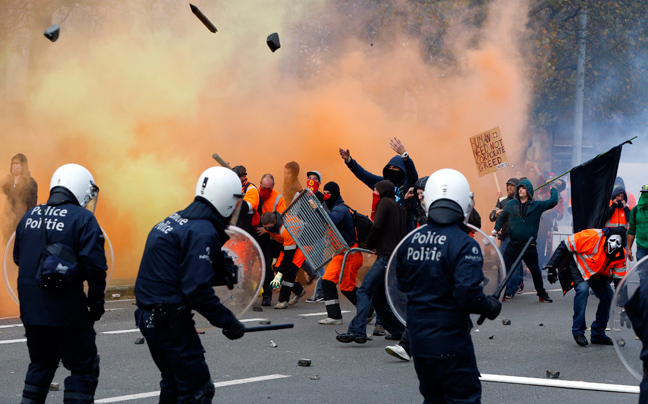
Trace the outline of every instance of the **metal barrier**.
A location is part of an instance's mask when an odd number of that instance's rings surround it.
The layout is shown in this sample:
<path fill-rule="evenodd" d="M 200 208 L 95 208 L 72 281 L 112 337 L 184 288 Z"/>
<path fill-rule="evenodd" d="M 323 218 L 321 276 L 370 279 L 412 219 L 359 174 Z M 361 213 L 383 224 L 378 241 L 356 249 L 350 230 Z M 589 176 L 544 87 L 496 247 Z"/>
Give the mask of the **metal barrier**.
<path fill-rule="evenodd" d="M 284 226 L 306 258 L 308 262 L 315 271 L 329 262 L 337 254 L 344 252 L 341 271 L 338 284 L 341 282 L 348 253 L 361 252 L 373 253 L 369 250 L 358 248 L 350 248 L 325 210 L 311 190 L 307 188 L 289 205 L 282 215 Z"/>

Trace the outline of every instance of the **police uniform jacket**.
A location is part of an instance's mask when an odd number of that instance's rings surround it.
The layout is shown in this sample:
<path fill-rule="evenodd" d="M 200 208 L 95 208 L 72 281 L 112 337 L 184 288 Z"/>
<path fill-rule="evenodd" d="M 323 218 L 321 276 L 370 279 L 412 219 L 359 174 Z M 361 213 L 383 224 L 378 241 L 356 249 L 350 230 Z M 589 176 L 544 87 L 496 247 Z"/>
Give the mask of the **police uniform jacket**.
<path fill-rule="evenodd" d="M 65 192 L 54 191 L 46 205 L 39 205 L 28 211 L 18 224 L 13 255 L 15 264 L 19 266 L 18 289 L 20 300 L 20 314 L 23 324 L 27 326 L 78 326 L 92 323 L 88 308 L 103 310 L 107 268 L 103 233 L 93 213 L 79 206 L 75 198 Z M 46 233 L 47 243 L 61 243 L 71 248 L 77 257 L 79 269 L 83 279 L 61 289 L 47 290 L 37 284 L 36 276 L 41 253 L 44 249 L 42 236 L 40 211 L 45 213 Z M 88 294 L 84 292 L 83 280 L 88 282 Z"/>
<path fill-rule="evenodd" d="M 484 278 L 482 271 L 483 257 L 478 243 L 468 235 L 468 229 L 462 224 L 452 224 L 444 227 L 429 220 L 427 225 L 419 228 L 409 234 L 397 250 L 397 276 L 399 289 L 407 294 L 407 314 L 412 356 L 419 357 L 438 358 L 450 355 L 475 355 L 469 332 L 472 325 L 469 317 L 470 313 L 482 314 L 488 307 L 481 284 Z"/>
<path fill-rule="evenodd" d="M 229 239 L 225 231 L 228 222 L 214 210 L 207 201 L 197 196 L 195 201 L 184 210 L 174 213 L 153 227 L 147 239 L 134 290 L 138 308 L 149 309 L 165 302 L 178 307 L 182 306 L 199 312 L 214 326 L 226 328 L 234 323 L 236 319 L 232 312 L 223 305 L 215 294 L 211 280 L 224 257 L 220 247 Z"/>

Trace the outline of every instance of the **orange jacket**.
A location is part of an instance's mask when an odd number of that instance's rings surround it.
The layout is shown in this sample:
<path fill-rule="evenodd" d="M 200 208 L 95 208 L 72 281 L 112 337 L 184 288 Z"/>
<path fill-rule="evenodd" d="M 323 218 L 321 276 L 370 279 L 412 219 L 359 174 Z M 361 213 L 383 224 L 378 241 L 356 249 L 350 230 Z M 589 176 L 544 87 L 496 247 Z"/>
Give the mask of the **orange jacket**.
<path fill-rule="evenodd" d="M 271 194 L 267 200 L 263 201 L 262 210 L 260 213 L 262 215 L 267 212 L 273 212 L 275 211 L 279 213 L 283 213 L 286 208 L 286 204 L 284 199 L 282 195 L 278 193 L 274 188 Z"/>
<path fill-rule="evenodd" d="M 626 271 L 625 264 L 625 256 L 620 252 L 610 260 L 606 253 L 606 237 L 601 229 L 587 229 L 567 237 L 566 244 L 568 249 L 572 252 L 577 266 L 584 280 L 587 280 L 592 277 L 598 277 L 602 276 L 620 278 L 624 276 Z"/>
<path fill-rule="evenodd" d="M 293 263 L 300 269 L 305 260 L 305 257 L 301 251 L 297 246 L 296 243 L 283 224 L 280 228 L 279 233 L 275 233 L 267 232 L 274 240 L 283 245 L 283 251 L 297 250 L 293 258 Z M 284 252 L 282 251 L 274 267 L 279 267 L 283 259 Z"/>
<path fill-rule="evenodd" d="M 624 227 L 627 231 L 629 227 L 629 219 L 625 213 L 625 209 L 619 208 L 615 208 L 613 213 L 606 223 L 604 227 Z M 612 205 L 612 201 L 610 201 L 610 208 Z"/>
<path fill-rule="evenodd" d="M 243 201 L 249 203 L 249 209 L 250 213 L 258 208 L 259 203 L 260 199 L 258 190 L 254 184 L 247 182 L 243 189 L 244 194 Z"/>

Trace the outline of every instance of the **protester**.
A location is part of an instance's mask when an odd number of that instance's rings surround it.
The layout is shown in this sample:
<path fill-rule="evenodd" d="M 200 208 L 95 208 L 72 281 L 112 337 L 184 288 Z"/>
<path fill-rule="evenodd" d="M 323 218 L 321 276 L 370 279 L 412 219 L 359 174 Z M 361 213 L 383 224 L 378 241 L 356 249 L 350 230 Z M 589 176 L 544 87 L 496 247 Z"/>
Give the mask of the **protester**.
<path fill-rule="evenodd" d="M 357 279 L 358 271 L 363 263 L 362 253 L 354 252 L 347 255 L 343 272 L 342 269 L 342 262 L 344 258 L 344 251 L 334 256 L 327 266 L 321 282 L 327 314 L 327 318 L 317 321 L 323 325 L 339 325 L 343 323 L 336 284 L 340 283 L 340 290 L 354 306 L 357 305 Z M 325 204 L 328 209 L 327 213 L 349 247 L 358 248 L 355 232 L 354 222 L 350 212 L 343 199 L 338 184 L 334 182 L 328 182 L 324 187 L 324 193 Z M 341 271 L 343 276 L 340 281 Z"/>
<path fill-rule="evenodd" d="M 257 209 L 260 202 L 259 192 L 255 185 L 248 180 L 247 173 L 247 169 L 241 165 L 237 165 L 232 170 L 236 173 L 240 180 L 242 185 L 242 191 L 244 195 L 236 225 L 243 230 L 247 232 L 252 236 L 256 236 L 256 230 L 260 225 L 260 215 Z"/>
<path fill-rule="evenodd" d="M 272 266 L 273 260 L 279 257 L 282 249 L 281 244 L 272 239 L 262 226 L 256 228 L 257 240 L 263 252 L 266 268 L 262 296 L 262 306 L 272 306 L 272 289 L 270 282 L 274 279 L 275 275 Z M 259 192 L 260 200 L 257 210 L 260 216 L 268 212 L 274 212 L 283 213 L 286 208 L 286 203 L 283 196 L 274 189 L 275 185 L 274 177 L 268 173 L 263 175 L 260 184 Z"/>
<path fill-rule="evenodd" d="M 2 219 L 2 234 L 4 242 L 3 247 L 9 240 L 15 230 L 18 223 L 28 210 L 36 206 L 37 202 L 37 193 L 38 189 L 36 181 L 32 178 L 29 169 L 28 160 L 24 154 L 19 153 L 11 158 L 10 174 L 4 177 L 0 184 L 0 188 L 7 199 L 5 203 Z"/>
<path fill-rule="evenodd" d="M 275 267 L 276 274 L 271 282 L 271 287 L 276 288 L 281 287 L 279 294 L 279 302 L 275 305 L 274 309 L 285 309 L 290 305 L 296 304 L 300 298 L 307 293 L 300 283 L 296 281 L 297 274 L 304 262 L 305 258 L 301 250 L 297 248 L 296 243 L 285 227 L 282 220 L 281 215 L 275 212 L 266 212 L 261 218 L 261 222 L 264 228 L 275 241 L 283 246 L 283 249 L 277 260 Z M 291 292 L 295 295 L 291 299 Z"/>
<path fill-rule="evenodd" d="M 14 261 L 18 267 L 18 292 L 20 296 L 20 315 L 25 331 L 30 359 L 30 363 L 25 380 L 22 403 L 44 403 L 60 362 L 72 373 L 65 380 L 64 403 L 92 403 L 99 379 L 99 360 L 95 338 L 94 323 L 100 319 L 104 312 L 104 295 L 107 269 L 103 233 L 92 211 L 87 209 L 91 202 L 96 202 L 99 189 L 95 184 L 92 174 L 84 167 L 74 164 L 66 164 L 56 170 L 50 183 L 50 195 L 46 204 L 33 208 L 23 216 L 17 227 L 13 255 Z M 87 282 L 87 295 L 83 290 Z"/>
<path fill-rule="evenodd" d="M 628 258 L 631 262 L 633 259 L 632 249 L 635 239 L 637 242 L 637 252 L 636 257 L 638 261 L 648 255 L 648 184 L 641 187 L 639 201 L 636 207 L 632 209 L 629 218 L 629 228 L 627 237 L 628 245 L 627 250 L 628 254 Z"/>
<path fill-rule="evenodd" d="M 581 346 L 587 346 L 588 342 L 585 336 L 586 326 L 585 313 L 590 288 L 593 290 L 599 302 L 595 320 L 591 326 L 591 344 L 612 345 L 612 340 L 605 335 L 613 293 L 610 283 L 611 278 L 621 278 L 620 270 L 625 274 L 625 258 L 624 249 L 626 242 L 626 233 L 624 228 L 620 227 L 601 229 L 587 229 L 569 236 L 566 241 L 562 241 L 552 256 L 546 267 L 548 271 L 548 282 L 553 283 L 559 280 L 565 294 L 573 287 L 575 291 L 572 334 L 577 344 Z"/>
<path fill-rule="evenodd" d="M 286 164 L 284 168 L 284 174 L 283 193 L 285 196 L 285 200 L 288 205 L 293 201 L 295 196 L 303 189 L 299 181 L 300 168 L 298 162 L 292 161 Z"/>
<path fill-rule="evenodd" d="M 533 199 L 534 191 L 531 182 L 526 179 L 521 179 L 516 187 L 515 198 L 507 203 L 504 209 L 497 218 L 494 231 L 498 236 L 504 224 L 508 222 L 510 240 L 504 252 L 504 258 L 507 271 L 514 270 L 511 268 L 529 238 L 537 239 L 539 223 L 542 213 L 556 206 L 558 201 L 557 192 L 553 184 L 550 199 L 546 201 L 537 201 Z M 534 285 L 540 302 L 552 303 L 553 301 L 545 290 L 538 262 L 538 253 L 535 240 L 524 254 L 523 259 L 532 274 Z M 520 282 L 519 275 L 514 274 L 508 282 L 505 295 L 505 299 L 512 299 L 518 289 Z"/>
<path fill-rule="evenodd" d="M 307 172 L 307 188 L 311 190 L 320 203 L 324 204 L 324 195 L 319 189 L 321 185 L 322 179 L 321 173 L 318 171 L 312 170 Z M 315 271 L 316 281 L 315 290 L 313 296 L 305 300 L 308 303 L 324 303 L 324 296 L 321 284 L 325 269 L 324 265 Z M 308 265 L 307 261 L 305 264 Z"/>
<path fill-rule="evenodd" d="M 389 309 L 385 293 L 385 273 L 391 254 L 401 240 L 406 235 L 407 215 L 406 209 L 394 202 L 394 184 L 387 180 L 377 182 L 374 191 L 381 198 L 377 206 L 375 220 L 368 237 L 367 244 L 370 249 L 375 249 L 377 254 L 376 260 L 365 276 L 357 294 L 357 313 L 349 325 L 347 333 L 337 335 L 336 339 L 341 342 L 346 343 L 352 342 L 363 343 L 367 341 L 366 325 L 372 306 L 379 316 L 386 330 L 399 339 L 404 331 L 404 327 Z"/>

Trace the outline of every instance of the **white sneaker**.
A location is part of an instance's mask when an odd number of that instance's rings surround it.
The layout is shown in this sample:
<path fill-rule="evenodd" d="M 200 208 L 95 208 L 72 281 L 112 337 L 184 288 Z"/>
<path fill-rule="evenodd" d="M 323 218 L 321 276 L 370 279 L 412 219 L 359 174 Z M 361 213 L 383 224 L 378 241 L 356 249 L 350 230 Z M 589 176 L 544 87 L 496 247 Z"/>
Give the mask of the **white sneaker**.
<path fill-rule="evenodd" d="M 385 350 L 388 354 L 404 361 L 410 361 L 411 359 L 403 347 L 399 345 L 394 345 L 396 346 L 386 346 Z"/>
<path fill-rule="evenodd" d="M 289 301 L 288 302 L 289 305 L 293 305 L 297 303 L 301 297 L 302 297 L 306 294 L 306 290 L 304 288 L 301 293 L 298 295 L 297 295 L 293 293 Z"/>
<path fill-rule="evenodd" d="M 286 309 L 288 306 L 288 302 L 278 302 L 274 307 L 274 309 Z"/>
<path fill-rule="evenodd" d="M 327 318 L 319 320 L 318 321 L 319 324 L 326 325 L 341 325 L 343 324 L 343 320 L 341 319 L 335 319 L 328 317 Z"/>

